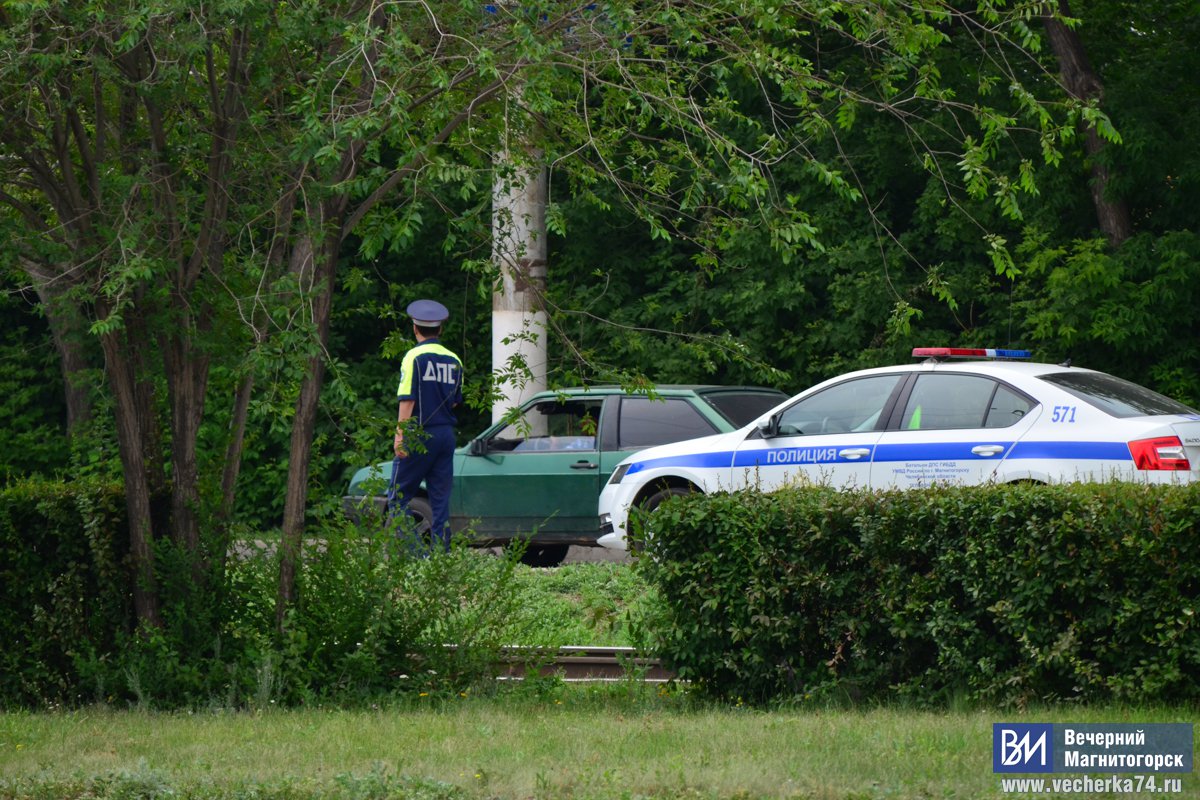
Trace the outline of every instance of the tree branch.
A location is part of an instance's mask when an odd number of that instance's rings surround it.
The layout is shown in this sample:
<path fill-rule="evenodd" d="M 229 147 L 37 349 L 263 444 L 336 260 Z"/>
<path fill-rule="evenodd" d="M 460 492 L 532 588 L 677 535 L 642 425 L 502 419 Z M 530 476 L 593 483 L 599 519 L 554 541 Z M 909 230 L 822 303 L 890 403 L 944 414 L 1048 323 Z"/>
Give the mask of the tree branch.
<path fill-rule="evenodd" d="M 506 85 L 508 80 L 520 67 L 514 67 L 506 77 L 496 79 L 482 90 L 467 106 L 443 126 L 435 136 L 430 139 L 426 146 L 426 151 L 415 156 L 408 162 L 394 171 L 365 199 L 349 214 L 342 229 L 342 236 L 348 235 L 367 214 L 394 188 L 402 181 L 426 163 L 428 159 L 428 150 L 445 142 L 457 128 L 470 118 L 478 105 L 487 101 Z"/>

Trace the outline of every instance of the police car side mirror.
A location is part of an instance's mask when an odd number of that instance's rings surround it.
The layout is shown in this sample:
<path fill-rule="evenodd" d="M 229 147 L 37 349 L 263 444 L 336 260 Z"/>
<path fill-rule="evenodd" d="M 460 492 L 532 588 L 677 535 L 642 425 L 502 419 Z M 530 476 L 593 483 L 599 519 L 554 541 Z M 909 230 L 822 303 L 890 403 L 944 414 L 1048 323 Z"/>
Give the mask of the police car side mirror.
<path fill-rule="evenodd" d="M 779 422 L 777 414 L 772 416 L 764 420 L 758 422 L 756 427 L 760 434 L 764 438 L 772 438 L 779 434 Z"/>
<path fill-rule="evenodd" d="M 480 456 L 485 455 L 488 451 L 487 442 L 483 439 L 474 439 L 470 441 L 469 450 L 469 454 L 473 456 Z"/>

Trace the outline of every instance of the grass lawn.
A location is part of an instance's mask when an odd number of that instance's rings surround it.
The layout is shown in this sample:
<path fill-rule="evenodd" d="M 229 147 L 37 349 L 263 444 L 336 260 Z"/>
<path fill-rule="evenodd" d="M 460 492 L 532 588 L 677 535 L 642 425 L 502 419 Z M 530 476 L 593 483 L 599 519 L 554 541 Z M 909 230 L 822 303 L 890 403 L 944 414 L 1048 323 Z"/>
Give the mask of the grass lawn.
<path fill-rule="evenodd" d="M 1119 722 L 1186 721 L 1195 714 L 1113 708 L 1059 709 L 1021 715 L 1010 712 L 922 712 L 896 709 L 767 711 L 710 707 L 662 690 L 628 685 L 589 687 L 553 684 L 502 691 L 498 695 L 381 710 L 166 714 L 100 709 L 58 713 L 0 714 L 0 797 L 209 797 L 604 798 L 647 797 L 678 798 L 957 798 L 1002 797 L 999 779 L 991 773 L 991 723 L 998 721 Z M 1200 797 L 1195 776 L 1183 775 L 1183 797 Z"/>
<path fill-rule="evenodd" d="M 566 564 L 556 569 L 532 569 L 518 565 L 515 574 L 515 588 L 521 599 L 521 607 L 530 622 L 524 628 L 521 644 L 545 646 L 584 645 L 597 646 L 634 646 L 633 629 L 639 615 L 652 600 L 650 588 L 629 564 L 602 562 Z"/>

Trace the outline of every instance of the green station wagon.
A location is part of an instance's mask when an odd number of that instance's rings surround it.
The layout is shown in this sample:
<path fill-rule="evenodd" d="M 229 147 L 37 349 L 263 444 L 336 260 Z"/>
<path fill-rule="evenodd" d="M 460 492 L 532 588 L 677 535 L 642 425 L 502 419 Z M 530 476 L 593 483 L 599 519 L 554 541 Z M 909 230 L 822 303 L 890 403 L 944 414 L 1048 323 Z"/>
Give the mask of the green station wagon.
<path fill-rule="evenodd" d="M 523 561 L 534 566 L 554 566 L 562 561 L 570 545 L 596 546 L 598 537 L 597 506 L 599 494 L 618 462 L 639 449 L 739 429 L 788 398 L 783 392 L 758 387 L 668 386 L 656 388 L 654 398 L 613 388 L 578 388 L 539 393 L 526 402 L 513 420 L 495 424 L 455 452 L 451 523 L 453 531 L 472 530 L 474 545 L 491 546 L 528 539 Z M 349 514 L 381 513 L 393 463 L 389 461 L 359 470 L 353 477 L 344 504 Z M 409 507 L 421 526 L 431 513 L 426 497 L 417 497 Z"/>

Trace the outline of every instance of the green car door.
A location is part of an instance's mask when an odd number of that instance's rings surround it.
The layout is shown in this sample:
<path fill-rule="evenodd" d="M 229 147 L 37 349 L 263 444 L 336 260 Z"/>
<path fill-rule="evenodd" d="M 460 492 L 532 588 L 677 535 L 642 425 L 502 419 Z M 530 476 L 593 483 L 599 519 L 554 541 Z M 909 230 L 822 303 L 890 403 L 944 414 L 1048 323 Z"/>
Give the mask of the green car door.
<path fill-rule="evenodd" d="M 565 399 L 538 399 L 525 406 L 514 421 L 485 433 L 456 456 L 453 509 L 455 528 L 468 525 L 481 537 L 502 539 L 538 533 L 540 539 L 564 542 L 594 543 L 596 537 L 595 506 L 603 479 L 599 447 L 604 396 L 575 396 Z"/>

